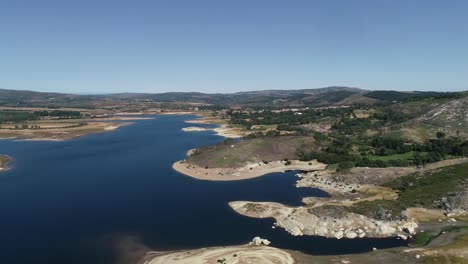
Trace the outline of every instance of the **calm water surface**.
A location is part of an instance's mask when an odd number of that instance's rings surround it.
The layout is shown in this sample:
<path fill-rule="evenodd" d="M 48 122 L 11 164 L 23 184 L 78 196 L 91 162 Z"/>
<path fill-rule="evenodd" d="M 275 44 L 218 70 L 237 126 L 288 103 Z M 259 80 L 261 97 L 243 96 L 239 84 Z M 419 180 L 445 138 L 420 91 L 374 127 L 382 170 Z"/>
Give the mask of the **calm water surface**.
<path fill-rule="evenodd" d="M 138 121 L 133 125 L 124 127 L 114 132 L 91 135 L 63 142 L 0 140 L 0 153 L 13 156 L 12 169 L 0 174 L 0 262 L 7 264 L 25 263 L 70 264 L 126 263 L 142 247 L 158 250 L 170 250 L 245 243 L 256 235 L 270 239 L 276 247 L 293 249 L 315 254 L 337 254 L 369 251 L 373 247 L 382 248 L 403 245 L 402 241 L 395 239 L 372 239 L 340 240 L 315 237 L 292 237 L 281 229 L 271 229 L 273 219 L 254 219 L 239 215 L 230 209 L 227 202 L 237 200 L 271 201 L 300 206 L 303 196 L 328 196 L 325 192 L 311 188 L 296 188 L 294 172 L 272 174 L 255 179 L 232 182 L 212 182 L 196 180 L 178 173 L 171 168 L 173 162 L 184 158 L 188 149 L 219 142 L 224 139 L 209 132 L 182 133 L 181 128 L 186 127 L 184 120 L 194 118 L 190 116 L 158 116 L 151 120 Z"/>

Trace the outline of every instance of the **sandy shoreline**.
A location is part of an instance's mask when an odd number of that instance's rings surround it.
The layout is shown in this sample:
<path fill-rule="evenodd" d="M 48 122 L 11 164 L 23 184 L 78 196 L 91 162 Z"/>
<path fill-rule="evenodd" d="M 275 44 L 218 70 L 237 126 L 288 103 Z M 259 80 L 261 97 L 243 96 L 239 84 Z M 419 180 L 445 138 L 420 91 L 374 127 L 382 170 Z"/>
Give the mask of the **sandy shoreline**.
<path fill-rule="evenodd" d="M 208 128 L 199 127 L 193 126 L 189 126 L 191 127 L 186 127 L 182 128 L 182 131 L 187 132 L 200 132 L 207 131 L 211 131 L 214 129 Z"/>
<path fill-rule="evenodd" d="M 215 135 L 221 136 L 227 138 L 240 138 L 245 136 L 246 134 L 241 132 L 237 129 L 230 127 L 227 125 L 223 124 L 219 126 L 221 127 L 215 128 L 213 131 L 217 134 Z"/>
<path fill-rule="evenodd" d="M 218 127 L 214 128 L 208 128 L 193 126 L 182 128 L 182 131 L 187 132 L 199 132 L 210 131 L 215 132 L 216 135 L 221 136 L 227 138 L 240 138 L 245 136 L 239 133 L 238 133 L 227 125 L 223 124 Z"/>
<path fill-rule="evenodd" d="M 251 163 L 239 168 L 206 168 L 193 164 L 189 163 L 184 160 L 173 163 L 173 168 L 177 171 L 185 175 L 198 179 L 216 181 L 229 181 L 249 179 L 259 177 L 270 173 L 283 172 L 292 170 L 307 171 L 314 171 L 325 170 L 327 165 L 316 161 L 309 162 L 305 162 L 294 160 L 290 160 L 291 164 L 287 166 L 285 161 L 273 161 L 266 164 L 262 163 Z"/>
<path fill-rule="evenodd" d="M 241 129 L 227 124 L 217 117 L 207 116 L 205 112 L 197 112 L 184 111 L 180 112 L 163 112 L 157 114 L 166 115 L 194 115 L 200 117 L 197 119 L 186 120 L 185 123 L 190 124 L 212 124 L 219 125 L 219 127 L 213 128 L 205 128 L 193 126 L 188 127 L 183 129 L 183 131 L 188 132 L 211 131 L 215 132 L 219 136 L 227 138 L 240 138 L 245 136 L 249 133 L 247 133 Z"/>

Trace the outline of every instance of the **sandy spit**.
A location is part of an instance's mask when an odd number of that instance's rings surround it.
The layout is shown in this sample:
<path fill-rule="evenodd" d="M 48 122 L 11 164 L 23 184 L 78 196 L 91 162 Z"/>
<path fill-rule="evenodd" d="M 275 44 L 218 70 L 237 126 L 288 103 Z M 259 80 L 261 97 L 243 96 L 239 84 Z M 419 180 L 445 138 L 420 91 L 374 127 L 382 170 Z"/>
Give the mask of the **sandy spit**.
<path fill-rule="evenodd" d="M 327 165 L 316 161 L 308 162 L 304 162 L 296 160 L 291 160 L 291 165 L 286 165 L 284 161 L 272 161 L 267 164 L 261 163 L 249 163 L 243 167 L 237 168 L 206 168 L 193 164 L 189 163 L 184 159 L 173 164 L 173 168 L 177 171 L 188 176 L 202 180 L 221 181 L 229 181 L 249 179 L 262 176 L 270 173 L 283 172 L 290 170 L 312 171 L 325 170 Z"/>

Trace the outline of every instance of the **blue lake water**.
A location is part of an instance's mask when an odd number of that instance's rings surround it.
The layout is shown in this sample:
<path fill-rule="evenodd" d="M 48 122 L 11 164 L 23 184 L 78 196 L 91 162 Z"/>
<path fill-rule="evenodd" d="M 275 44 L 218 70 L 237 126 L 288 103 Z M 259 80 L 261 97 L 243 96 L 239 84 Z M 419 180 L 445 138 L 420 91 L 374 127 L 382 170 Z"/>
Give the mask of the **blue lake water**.
<path fill-rule="evenodd" d="M 276 173 L 253 179 L 233 182 L 213 182 L 196 180 L 174 171 L 171 166 L 176 161 L 184 158 L 188 149 L 216 143 L 224 139 L 209 132 L 199 132 L 187 133 L 180 130 L 192 116 L 158 116 L 153 119 L 139 121 L 113 132 L 91 135 L 64 142 L 0 140 L 0 153 L 9 155 L 13 158 L 12 169 L 0 174 L 0 263 L 11 264 L 23 263 L 74 264 L 128 263 L 133 261 L 133 253 L 142 246 L 155 250 L 171 250 L 246 243 L 256 235 L 271 240 L 273 246 L 315 254 L 338 254 L 369 251 L 372 247 L 383 248 L 405 245 L 400 239 L 369 239 L 341 240 L 307 236 L 294 238 L 280 228 L 272 229 L 273 219 L 254 219 L 239 215 L 230 209 L 227 202 L 238 200 L 270 201 L 299 206 L 303 196 L 327 196 L 325 192 L 311 188 L 295 188 L 295 172 Z"/>

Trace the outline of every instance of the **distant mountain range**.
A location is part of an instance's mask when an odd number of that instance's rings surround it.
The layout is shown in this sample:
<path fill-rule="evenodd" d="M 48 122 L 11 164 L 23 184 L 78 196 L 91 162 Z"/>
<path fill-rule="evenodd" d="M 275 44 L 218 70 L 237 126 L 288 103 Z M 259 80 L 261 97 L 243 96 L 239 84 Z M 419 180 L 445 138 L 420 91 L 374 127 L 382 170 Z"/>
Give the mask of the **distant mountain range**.
<path fill-rule="evenodd" d="M 465 96 L 467 92 L 411 92 L 389 91 L 372 91 L 350 87 L 333 86 L 324 88 L 293 90 L 269 90 L 229 93 L 223 94 L 219 93 L 213 94 L 190 92 L 144 93 L 124 93 L 93 95 L 84 95 L 14 90 L 0 89 L 0 105 L 5 106 L 80 107 L 92 107 L 116 104 L 120 102 L 156 102 L 168 104 L 183 104 L 241 106 L 269 106 L 273 107 L 294 106 L 323 106 L 338 105 L 371 104 L 384 101 L 414 100 L 420 98 L 430 97 Z"/>

